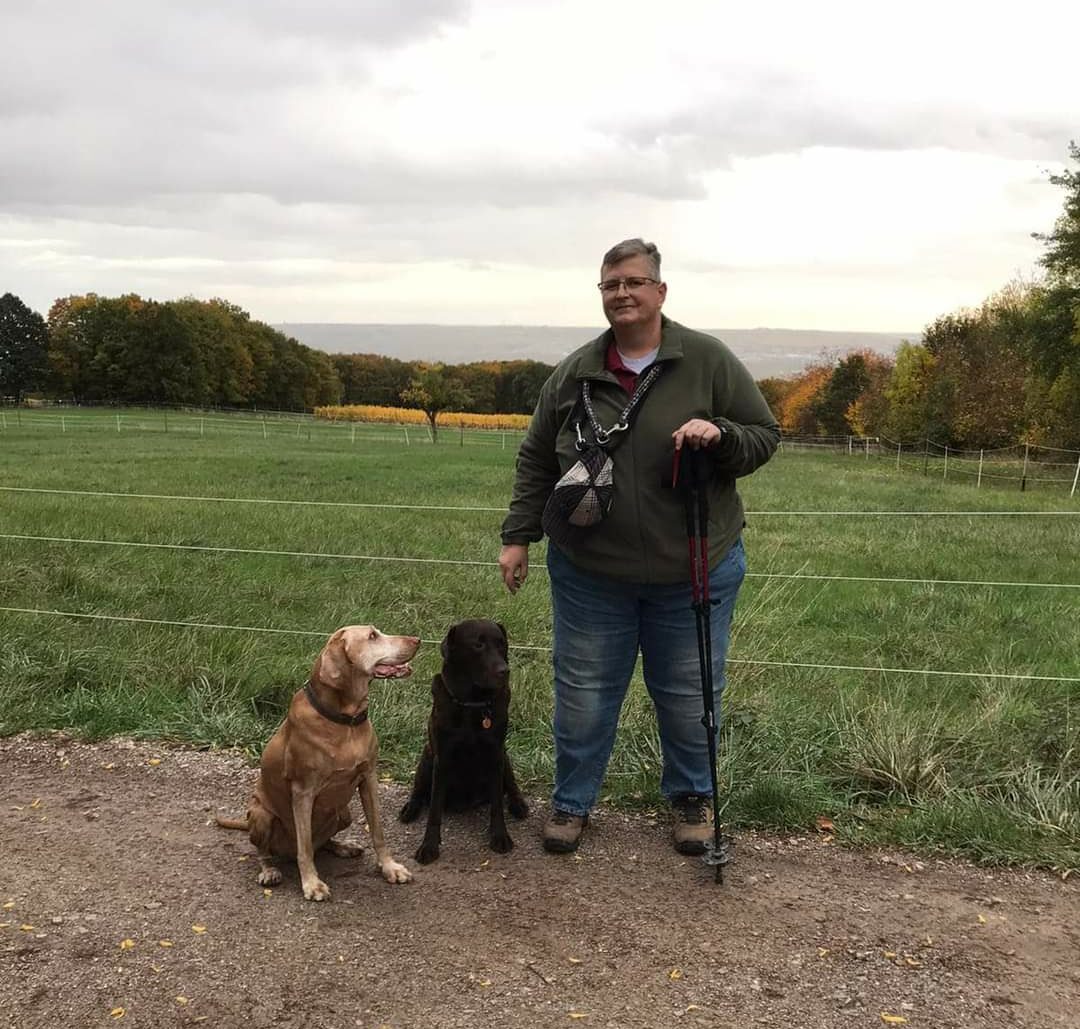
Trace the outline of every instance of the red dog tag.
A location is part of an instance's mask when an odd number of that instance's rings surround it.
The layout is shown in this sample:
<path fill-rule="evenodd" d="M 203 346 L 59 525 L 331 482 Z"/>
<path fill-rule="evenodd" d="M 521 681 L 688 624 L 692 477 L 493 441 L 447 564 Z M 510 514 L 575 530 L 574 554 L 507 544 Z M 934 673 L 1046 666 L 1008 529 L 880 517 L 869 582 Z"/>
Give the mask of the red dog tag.
<path fill-rule="evenodd" d="M 492 721 L 490 717 L 485 715 L 482 720 L 482 728 L 486 730 L 491 728 L 492 724 Z"/>

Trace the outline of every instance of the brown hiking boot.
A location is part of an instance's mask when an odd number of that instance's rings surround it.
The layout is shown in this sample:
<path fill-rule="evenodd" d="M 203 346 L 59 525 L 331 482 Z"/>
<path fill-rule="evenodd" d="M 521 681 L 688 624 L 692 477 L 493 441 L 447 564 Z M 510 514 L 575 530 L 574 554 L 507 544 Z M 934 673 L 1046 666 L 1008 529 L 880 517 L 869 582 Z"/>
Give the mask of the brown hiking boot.
<path fill-rule="evenodd" d="M 698 795 L 689 795 L 673 799 L 674 822 L 672 836 L 676 851 L 685 855 L 700 855 L 705 853 L 707 843 L 714 835 L 712 804 L 712 798 Z"/>
<path fill-rule="evenodd" d="M 577 850 L 583 830 L 588 823 L 588 815 L 580 816 L 554 809 L 543 827 L 543 846 L 546 851 L 553 853 L 569 853 Z"/>

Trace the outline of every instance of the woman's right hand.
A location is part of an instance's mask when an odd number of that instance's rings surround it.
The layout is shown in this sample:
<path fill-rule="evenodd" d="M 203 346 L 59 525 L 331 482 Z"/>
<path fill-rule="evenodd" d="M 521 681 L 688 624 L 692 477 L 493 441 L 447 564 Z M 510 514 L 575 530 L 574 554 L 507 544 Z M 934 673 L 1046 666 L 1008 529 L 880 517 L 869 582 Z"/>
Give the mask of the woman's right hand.
<path fill-rule="evenodd" d="M 528 545 L 509 544 L 502 547 L 498 561 L 503 580 L 507 588 L 512 594 L 516 593 L 524 583 L 528 574 Z"/>

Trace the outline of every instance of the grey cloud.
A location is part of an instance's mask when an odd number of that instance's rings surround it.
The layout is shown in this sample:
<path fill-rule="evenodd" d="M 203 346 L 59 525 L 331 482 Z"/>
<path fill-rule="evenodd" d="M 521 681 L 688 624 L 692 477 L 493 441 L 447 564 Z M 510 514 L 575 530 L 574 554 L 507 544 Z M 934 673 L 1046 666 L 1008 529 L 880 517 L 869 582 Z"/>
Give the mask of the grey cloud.
<path fill-rule="evenodd" d="M 393 4 L 368 0 L 310 0 L 302 5 L 289 0 L 196 0 L 179 5 L 171 0 L 79 3 L 27 3 L 3 12 L 4 36 L 16 44 L 7 47 L 0 68 L 0 115 L 72 111 L 90 112 L 114 104 L 137 104 L 150 98 L 175 100 L 178 109 L 201 92 L 236 95 L 254 95 L 265 89 L 286 89 L 332 73 L 348 81 L 362 80 L 371 54 L 436 34 L 445 27 L 467 20 L 469 0 L 398 0 Z"/>
<path fill-rule="evenodd" d="M 954 105 L 896 108 L 856 96 L 829 96 L 815 92 L 815 84 L 771 74 L 752 81 L 726 84 L 693 106 L 664 115 L 625 120 L 615 131 L 617 137 L 640 149 L 668 152 L 688 169 L 702 171 L 727 167 L 734 158 L 794 152 L 816 146 L 888 151 L 939 147 L 1008 157 L 1062 159 L 1068 138 L 1076 130 L 1063 119 L 1019 117 Z"/>
<path fill-rule="evenodd" d="M 436 152 L 409 159 L 384 147 L 356 148 L 364 137 L 365 111 L 394 102 L 370 84 L 367 68 L 373 51 L 429 35 L 468 16 L 464 0 L 411 0 L 396 4 L 318 0 L 301 10 L 288 0 L 135 4 L 68 5 L 68 13 L 46 29 L 45 5 L 28 5 L 6 19 L 17 39 L 49 38 L 48 59 L 29 46 L 17 47 L 0 67 L 0 138 L 19 140 L 0 166 L 0 205 L 7 211 L 38 214 L 58 211 L 95 219 L 103 209 L 146 207 L 174 210 L 170 198 L 259 195 L 283 204 L 338 204 L 372 209 L 388 205 L 458 205 L 507 207 L 552 204 L 571 198 L 626 194 L 650 197 L 700 198 L 702 186 L 663 151 L 642 154 L 627 140 L 612 140 L 602 153 L 533 163 L 498 150 L 498 125 L 490 126 L 488 145 L 453 158 Z M 344 98 L 340 126 L 328 125 L 318 100 L 324 80 L 334 82 L 333 94 Z"/>

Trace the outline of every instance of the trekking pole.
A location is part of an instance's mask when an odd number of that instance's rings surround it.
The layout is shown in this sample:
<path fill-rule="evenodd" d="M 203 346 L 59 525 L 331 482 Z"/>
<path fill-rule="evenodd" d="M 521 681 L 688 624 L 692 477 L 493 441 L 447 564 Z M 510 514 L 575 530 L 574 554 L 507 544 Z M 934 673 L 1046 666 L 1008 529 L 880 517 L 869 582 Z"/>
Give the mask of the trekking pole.
<path fill-rule="evenodd" d="M 714 838 L 706 843 L 702 862 L 714 868 L 715 883 L 723 884 L 723 866 L 730 862 L 730 840 L 720 832 L 717 761 L 716 755 L 718 731 L 716 715 L 712 665 L 711 600 L 709 592 L 708 509 L 707 489 L 708 475 L 707 455 L 702 451 L 689 450 L 685 457 L 685 476 L 679 477 L 682 451 L 676 450 L 673 462 L 672 487 L 682 487 L 685 511 L 690 563 L 692 604 L 695 615 L 703 705 L 702 723 L 706 732 L 712 791 Z"/>

